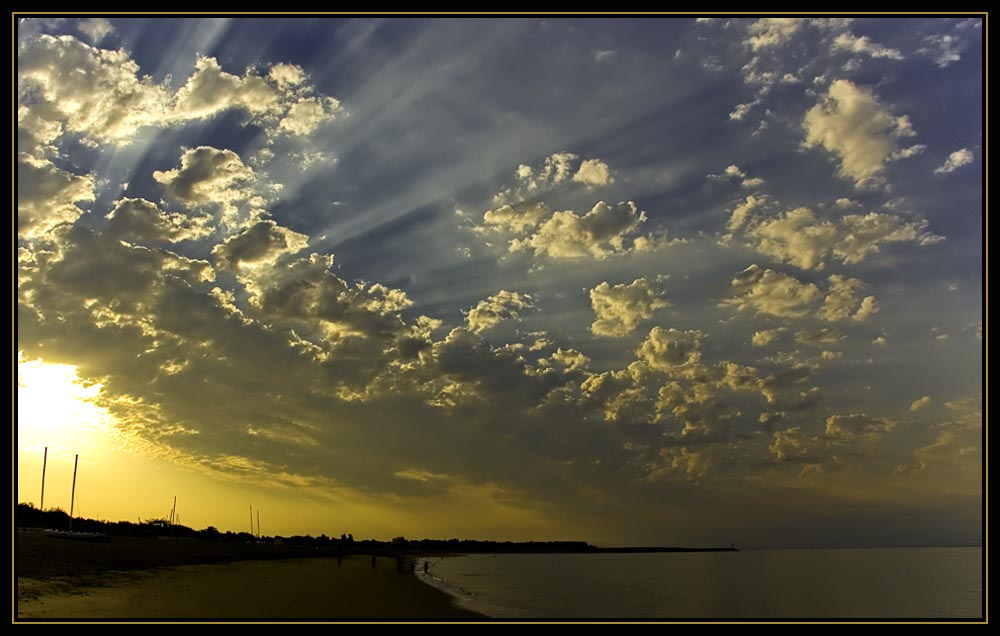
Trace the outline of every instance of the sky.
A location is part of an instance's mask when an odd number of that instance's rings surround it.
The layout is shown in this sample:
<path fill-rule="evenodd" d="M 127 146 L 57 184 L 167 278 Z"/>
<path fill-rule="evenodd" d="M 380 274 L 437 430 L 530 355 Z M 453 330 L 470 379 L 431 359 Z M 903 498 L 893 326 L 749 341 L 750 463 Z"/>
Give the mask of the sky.
<path fill-rule="evenodd" d="M 43 451 L 49 448 L 44 506 L 69 509 L 73 456 L 80 455 L 74 514 L 111 520 L 167 518 L 177 496 L 177 516 L 188 527 L 249 530 L 248 506 L 260 511 L 263 533 L 519 540 L 568 539 L 611 545 L 865 546 L 978 544 L 983 540 L 983 18 L 673 18 L 17 18 L 17 89 L 17 499 L 39 505 Z"/>

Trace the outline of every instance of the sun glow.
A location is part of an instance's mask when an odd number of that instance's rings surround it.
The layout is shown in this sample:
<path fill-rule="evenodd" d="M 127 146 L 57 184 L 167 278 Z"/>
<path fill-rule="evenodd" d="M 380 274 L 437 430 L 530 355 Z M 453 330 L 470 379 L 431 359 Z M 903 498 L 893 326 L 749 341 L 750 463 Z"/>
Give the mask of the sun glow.
<path fill-rule="evenodd" d="M 82 449 L 105 445 L 110 416 L 106 410 L 92 402 L 101 393 L 101 383 L 86 384 L 81 381 L 74 366 L 61 364 L 50 364 L 40 360 L 18 360 L 17 414 L 18 450 L 23 451 L 40 451 L 48 445 L 50 454 L 71 454 Z"/>

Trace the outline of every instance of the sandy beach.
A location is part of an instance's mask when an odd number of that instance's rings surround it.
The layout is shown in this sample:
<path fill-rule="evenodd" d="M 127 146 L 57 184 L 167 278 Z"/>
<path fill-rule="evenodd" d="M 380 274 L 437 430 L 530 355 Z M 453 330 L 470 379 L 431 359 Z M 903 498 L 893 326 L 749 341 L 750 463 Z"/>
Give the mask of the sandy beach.
<path fill-rule="evenodd" d="M 339 569 L 336 558 L 313 558 L 180 566 L 126 572 L 121 574 L 105 573 L 102 586 L 81 586 L 61 578 L 35 579 L 22 577 L 18 581 L 17 618 L 33 620 L 112 619 L 155 620 L 214 619 L 261 620 L 403 620 L 407 619 L 480 620 L 484 616 L 456 607 L 448 595 L 422 582 L 409 572 L 400 574 L 391 558 L 379 558 L 373 572 L 369 558 L 358 555 L 344 558 Z"/>

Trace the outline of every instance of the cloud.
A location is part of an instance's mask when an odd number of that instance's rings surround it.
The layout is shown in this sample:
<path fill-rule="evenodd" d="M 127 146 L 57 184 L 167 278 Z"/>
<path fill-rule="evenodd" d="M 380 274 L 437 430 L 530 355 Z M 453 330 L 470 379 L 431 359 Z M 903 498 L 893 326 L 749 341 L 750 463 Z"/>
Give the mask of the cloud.
<path fill-rule="evenodd" d="M 809 208 L 798 208 L 776 215 L 762 214 L 764 200 L 751 196 L 735 207 L 728 225 L 731 232 L 740 230 L 747 246 L 780 262 L 794 265 L 802 269 L 824 269 L 828 261 L 837 261 L 848 265 L 860 263 L 872 254 L 878 253 L 883 245 L 901 242 L 915 242 L 921 245 L 929 245 L 942 239 L 927 231 L 927 221 L 906 221 L 898 215 L 872 212 L 865 215 L 846 215 L 837 220 L 820 219 Z"/>
<path fill-rule="evenodd" d="M 578 159 L 577 155 L 567 152 L 557 152 L 546 158 L 541 166 L 537 168 L 533 168 L 525 164 L 521 164 L 516 171 L 515 175 L 520 184 L 529 191 L 547 188 L 565 181 L 573 175 L 573 163 Z"/>
<path fill-rule="evenodd" d="M 961 61 L 961 54 L 965 46 L 962 40 L 958 37 L 946 34 L 935 34 L 924 38 L 924 42 L 928 45 L 917 51 L 931 57 L 936 65 L 940 68 L 945 68 L 956 62 Z"/>
<path fill-rule="evenodd" d="M 657 461 L 648 467 L 649 472 L 643 479 L 649 481 L 680 478 L 694 481 L 708 476 L 715 464 L 714 460 L 706 452 L 691 450 L 686 447 L 669 447 L 660 449 Z"/>
<path fill-rule="evenodd" d="M 727 226 L 730 231 L 734 232 L 744 227 L 750 219 L 752 214 L 758 207 L 762 206 L 765 200 L 763 197 L 758 197 L 750 195 L 742 202 L 736 205 L 728 222 Z"/>
<path fill-rule="evenodd" d="M 932 400 L 930 396 L 925 395 L 918 399 L 913 402 L 912 403 L 909 408 L 910 411 L 915 412 L 931 404 Z"/>
<path fill-rule="evenodd" d="M 801 27 L 805 23 L 799 18 L 763 18 L 752 23 L 748 29 L 749 36 L 746 42 L 752 50 L 756 51 L 780 45 L 791 38 Z"/>
<path fill-rule="evenodd" d="M 46 143 L 65 133 L 79 134 L 84 143 L 93 146 L 106 142 L 121 146 L 129 144 L 144 127 L 159 128 L 211 117 L 231 109 L 243 110 L 250 115 L 252 123 L 266 124 L 268 133 L 278 131 L 295 135 L 308 135 L 321 123 L 335 119 L 342 111 L 336 99 L 318 94 L 301 69 L 288 64 L 278 64 L 265 76 L 250 68 L 242 77 L 226 73 L 214 58 L 199 57 L 192 74 L 175 94 L 167 84 L 156 84 L 147 76 L 142 76 L 138 65 L 125 50 L 112 51 L 91 46 L 69 35 L 56 36 L 41 34 L 18 42 L 18 80 L 19 120 L 37 134 L 45 130 Z M 110 33 L 111 25 L 99 17 L 82 21 L 79 28 L 96 42 Z"/>
<path fill-rule="evenodd" d="M 592 187 L 608 185 L 614 182 L 614 178 L 607 164 L 599 159 L 589 159 L 583 161 L 578 170 L 573 176 L 573 180 Z"/>
<path fill-rule="evenodd" d="M 896 161 L 910 158 L 922 154 L 926 149 L 926 145 L 922 144 L 917 144 L 892 152 L 887 161 Z"/>
<path fill-rule="evenodd" d="M 740 121 L 744 119 L 754 107 L 759 104 L 759 101 L 753 101 L 755 102 L 737 104 L 729 115 L 729 119 L 735 121 Z"/>
<path fill-rule="evenodd" d="M 591 326 L 591 331 L 596 335 L 615 337 L 622 337 L 631 333 L 639 323 L 652 317 L 654 311 L 670 305 L 653 286 L 644 278 L 638 278 L 630 284 L 621 284 L 610 286 L 607 282 L 603 282 L 590 290 L 589 294 L 596 319 Z"/>
<path fill-rule="evenodd" d="M 335 119 L 340 109 L 340 102 L 334 98 L 316 95 L 313 89 L 302 82 L 304 74 L 299 68 L 284 64 L 268 75 L 261 75 L 251 69 L 242 77 L 225 72 L 214 57 L 200 57 L 196 62 L 194 72 L 177 92 L 172 113 L 175 118 L 182 120 L 209 118 L 231 109 L 241 109 L 250 114 L 254 121 L 277 121 L 277 130 L 294 135 L 307 135 L 322 123 Z"/>
<path fill-rule="evenodd" d="M 103 18 L 89 18 L 80 21 L 78 25 L 78 29 L 90 38 L 91 42 L 98 44 L 107 36 L 115 32 L 113 25 L 107 20 Z"/>
<path fill-rule="evenodd" d="M 870 416 L 866 414 L 846 414 L 827 417 L 823 435 L 810 435 L 797 426 L 775 433 L 769 449 L 778 462 L 790 461 L 815 464 L 842 463 L 846 461 L 847 456 L 868 452 L 890 432 L 898 427 L 898 423 L 886 418 Z"/>
<path fill-rule="evenodd" d="M 887 432 L 892 430 L 897 426 L 896 422 L 884 417 L 873 417 L 866 414 L 849 414 L 847 415 L 834 415 L 827 418 L 825 430 L 826 437 L 842 440 L 855 440 L 862 439 L 870 441 L 877 440 Z"/>
<path fill-rule="evenodd" d="M 723 300 L 721 304 L 734 306 L 740 311 L 753 311 L 757 313 L 792 318 L 805 316 L 824 295 L 814 284 L 804 284 L 793 277 L 770 269 L 762 269 L 754 264 L 741 272 L 731 281 L 730 288 L 737 297 Z"/>
<path fill-rule="evenodd" d="M 485 211 L 483 219 L 485 224 L 498 229 L 518 233 L 537 227 L 542 220 L 552 213 L 543 203 L 527 202 L 521 202 L 513 205 L 506 204 L 498 208 Z"/>
<path fill-rule="evenodd" d="M 614 254 L 629 252 L 624 242 L 646 219 L 645 213 L 639 211 L 632 201 L 609 204 L 601 201 L 582 217 L 571 211 L 554 212 L 551 217 L 539 226 L 537 232 L 523 239 L 516 239 L 510 243 L 510 251 L 532 250 L 536 256 L 543 256 L 554 259 L 574 260 L 589 257 L 602 260 Z"/>
<path fill-rule="evenodd" d="M 803 124 L 806 131 L 805 145 L 809 147 L 821 146 L 840 158 L 839 174 L 843 177 L 852 179 L 859 188 L 881 173 L 885 163 L 896 148 L 895 136 L 909 132 L 911 128 L 889 113 L 868 89 L 856 85 L 848 80 L 840 79 L 832 83 L 822 101 L 807 112 Z"/>
<path fill-rule="evenodd" d="M 845 339 L 847 336 L 838 330 L 829 328 L 822 328 L 813 330 L 801 330 L 795 333 L 795 340 L 802 344 L 815 345 L 832 344 L 837 343 Z"/>
<path fill-rule="evenodd" d="M 22 155 L 17 163 L 17 218 L 18 236 L 27 239 L 40 238 L 61 224 L 74 222 L 85 212 L 75 204 L 79 202 L 89 202 L 95 200 L 95 184 L 91 177 L 72 174 L 57 167 L 49 161 L 36 159 Z"/>
<path fill-rule="evenodd" d="M 873 42 L 866 36 L 855 36 L 849 33 L 842 33 L 837 35 L 833 42 L 833 49 L 836 51 L 845 51 L 864 54 L 874 58 L 886 58 L 896 60 L 902 60 L 903 56 L 897 49 L 889 48 Z"/>
<path fill-rule="evenodd" d="M 777 340 L 782 332 L 786 329 L 783 328 L 777 328 L 775 329 L 756 331 L 751 340 L 751 344 L 754 346 L 765 346 Z"/>
<path fill-rule="evenodd" d="M 764 183 L 764 180 L 760 178 L 751 178 L 735 164 L 727 167 L 722 174 L 711 174 L 707 176 L 711 179 L 721 180 L 736 179 L 741 179 L 741 187 L 748 188 L 758 187 Z"/>
<path fill-rule="evenodd" d="M 261 208 L 266 201 L 254 191 L 257 177 L 253 169 L 243 163 L 240 157 L 234 151 L 206 146 L 201 146 L 194 149 L 186 150 L 180 158 L 180 167 L 170 170 L 153 172 L 153 179 L 164 185 L 167 195 L 180 202 L 192 207 L 208 205 L 217 207 L 223 211 L 223 222 L 228 225 L 237 225 L 243 222 L 246 216 L 252 217 L 259 214 L 261 210 L 240 211 L 240 205 Z"/>
<path fill-rule="evenodd" d="M 528 295 L 505 290 L 501 290 L 495 294 L 481 301 L 477 305 L 466 312 L 466 321 L 470 332 L 479 334 L 496 326 L 505 320 L 518 318 L 520 310 L 529 308 L 533 306 L 533 299 Z"/>
<path fill-rule="evenodd" d="M 570 372 L 585 369 L 591 358 L 574 349 L 565 349 L 560 348 L 549 358 L 553 361 L 563 366 L 566 371 Z"/>
<path fill-rule="evenodd" d="M 261 220 L 240 233 L 232 236 L 213 248 L 212 253 L 219 267 L 234 270 L 247 267 L 252 268 L 262 265 L 274 264 L 281 257 L 294 254 L 307 247 L 309 237 L 280 226 L 272 220 Z"/>
<path fill-rule="evenodd" d="M 520 164 L 514 173 L 515 185 L 505 186 L 493 197 L 495 203 L 501 204 L 510 203 L 514 205 L 527 203 L 529 199 L 533 200 L 543 193 L 575 183 L 583 184 L 588 188 L 602 187 L 615 182 L 616 176 L 607 163 L 599 158 L 586 159 L 578 163 L 580 156 L 566 151 L 552 154 L 544 159 L 542 163 L 535 166 Z"/>
<path fill-rule="evenodd" d="M 170 97 L 165 87 L 153 83 L 149 77 L 139 77 L 139 67 L 124 50 L 114 51 L 94 48 L 70 36 L 42 35 L 21 40 L 18 46 L 18 96 L 34 95 L 36 100 L 20 103 L 46 121 L 61 125 L 67 132 L 80 134 L 93 144 L 105 142 L 126 144 L 145 126 L 161 126 L 168 114 Z"/>
<path fill-rule="evenodd" d="M 119 238 L 142 244 L 161 242 L 173 243 L 204 238 L 212 234 L 211 217 L 203 216 L 192 216 L 176 213 L 168 213 L 161 210 L 153 203 L 143 199 L 124 198 L 114 203 L 114 207 L 106 216 L 108 223 L 103 232 L 110 237 Z"/>
<path fill-rule="evenodd" d="M 963 148 L 951 153 L 943 164 L 934 170 L 934 174 L 945 174 L 950 173 L 963 166 L 971 164 L 974 160 L 973 151 Z"/>
<path fill-rule="evenodd" d="M 823 460 L 822 443 L 817 436 L 809 437 L 798 427 L 791 428 L 775 432 L 769 449 L 777 461 L 791 461 L 814 462 Z"/>
<path fill-rule="evenodd" d="M 310 134 L 323 123 L 333 120 L 340 106 L 338 100 L 328 97 L 322 98 L 309 97 L 300 99 L 290 106 L 286 114 L 278 123 L 279 130 L 295 135 L 305 136 Z"/>
<path fill-rule="evenodd" d="M 644 361 L 651 369 L 663 371 L 669 370 L 677 366 L 697 363 L 701 357 L 701 341 L 706 335 L 701 331 L 681 331 L 673 328 L 665 329 L 654 327 L 636 351 L 637 359 Z"/>
<path fill-rule="evenodd" d="M 829 284 L 828 292 L 822 307 L 816 313 L 817 317 L 827 321 L 838 321 L 850 319 L 854 321 L 863 321 L 878 311 L 878 305 L 874 296 L 867 296 L 859 300 L 855 293 L 864 288 L 864 283 L 857 278 L 845 278 L 839 275 L 832 275 L 828 278 Z"/>

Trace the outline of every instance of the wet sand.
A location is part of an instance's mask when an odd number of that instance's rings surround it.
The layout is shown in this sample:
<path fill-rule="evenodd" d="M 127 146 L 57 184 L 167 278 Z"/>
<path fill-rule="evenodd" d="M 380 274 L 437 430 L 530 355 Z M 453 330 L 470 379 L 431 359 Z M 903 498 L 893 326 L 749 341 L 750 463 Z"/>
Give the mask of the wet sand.
<path fill-rule="evenodd" d="M 79 586 L 78 582 L 57 578 L 41 579 L 19 578 L 17 619 L 85 620 L 116 619 L 152 620 L 217 619 L 248 620 L 403 620 L 407 619 L 482 620 L 482 615 L 456 607 L 448 595 L 422 582 L 408 571 L 400 574 L 391 558 L 380 558 L 373 573 L 369 558 L 360 555 L 344 558 L 339 570 L 336 558 L 319 558 L 259 561 L 243 561 L 221 564 L 189 565 L 104 575 L 101 586 Z"/>

